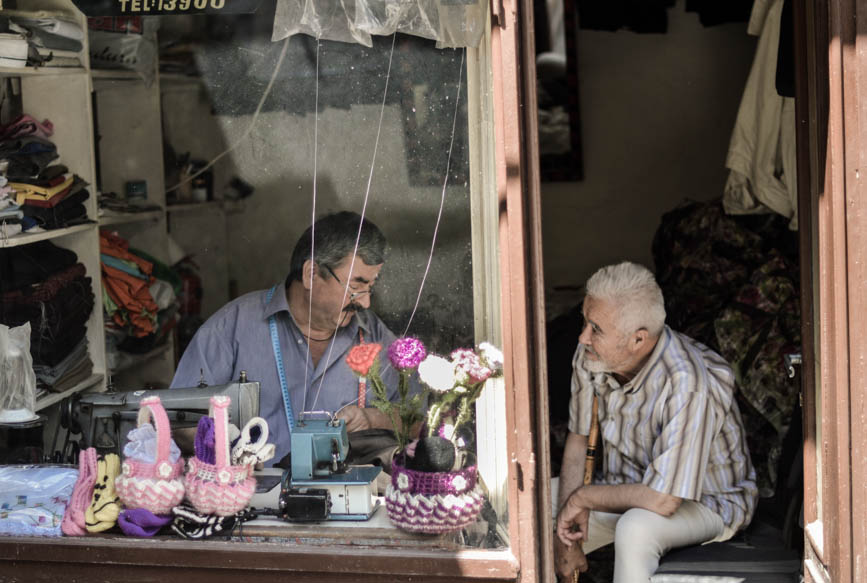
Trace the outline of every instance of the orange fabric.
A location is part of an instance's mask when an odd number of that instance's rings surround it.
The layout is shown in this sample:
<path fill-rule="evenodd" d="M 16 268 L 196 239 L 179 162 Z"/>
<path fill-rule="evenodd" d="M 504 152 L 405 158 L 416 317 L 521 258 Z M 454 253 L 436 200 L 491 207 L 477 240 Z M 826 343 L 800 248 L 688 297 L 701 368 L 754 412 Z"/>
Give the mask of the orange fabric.
<path fill-rule="evenodd" d="M 153 267 L 152 263 L 128 251 L 129 244 L 126 240 L 115 234 L 102 230 L 100 233 L 100 252 L 121 259 L 131 261 L 137 264 L 142 273 L 149 276 L 152 274 Z"/>
<path fill-rule="evenodd" d="M 109 296 L 121 310 L 115 313 L 113 317 L 114 321 L 123 327 L 127 322 L 133 326 L 133 334 L 139 338 L 155 331 L 155 321 L 158 308 L 149 291 L 149 283 L 124 272 L 102 263 L 103 283 Z"/>

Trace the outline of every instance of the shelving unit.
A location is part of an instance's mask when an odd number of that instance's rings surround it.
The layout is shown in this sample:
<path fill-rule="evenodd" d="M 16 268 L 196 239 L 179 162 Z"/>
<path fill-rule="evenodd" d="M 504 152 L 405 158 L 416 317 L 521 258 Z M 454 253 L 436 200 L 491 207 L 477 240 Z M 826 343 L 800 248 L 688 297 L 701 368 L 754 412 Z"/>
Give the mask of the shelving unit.
<path fill-rule="evenodd" d="M 147 189 L 146 203 L 161 206 L 159 210 L 130 213 L 120 213 L 106 210 L 99 220 L 100 227 L 115 231 L 130 242 L 130 246 L 145 251 L 161 261 L 169 264 L 162 142 L 159 76 L 155 70 L 154 82 L 148 86 L 137 72 L 120 70 L 91 70 L 96 107 L 97 148 L 102 192 L 124 193 L 127 181 L 145 181 Z M 132 359 L 107 371 L 116 390 L 138 389 L 148 384 L 159 386 L 168 385 L 174 373 L 174 343 L 170 336 L 166 343 L 143 355 L 132 355 Z"/>
<path fill-rule="evenodd" d="M 21 111 L 41 120 L 48 119 L 54 123 L 54 132 L 49 140 L 56 146 L 59 157 L 53 164 L 61 164 L 87 182 L 90 196 L 83 203 L 92 222 L 67 228 L 22 234 L 0 239 L 0 249 L 23 246 L 48 240 L 60 247 L 74 251 L 90 279 L 95 303 L 86 325 L 89 357 L 93 364 L 90 377 L 63 392 L 48 394 L 37 400 L 36 409 L 46 416 L 47 421 L 43 427 L 43 436 L 51 436 L 58 421 L 58 408 L 54 406 L 64 398 L 83 391 L 102 391 L 105 387 L 106 369 L 97 216 L 97 202 L 93 116 L 87 41 L 85 37 L 80 57 L 83 67 L 0 68 L 0 77 L 4 83 L 8 81 L 13 95 L 20 96 Z M 27 3 L 28 9 L 57 11 L 70 15 L 86 30 L 86 20 L 70 0 L 34 0 Z"/>

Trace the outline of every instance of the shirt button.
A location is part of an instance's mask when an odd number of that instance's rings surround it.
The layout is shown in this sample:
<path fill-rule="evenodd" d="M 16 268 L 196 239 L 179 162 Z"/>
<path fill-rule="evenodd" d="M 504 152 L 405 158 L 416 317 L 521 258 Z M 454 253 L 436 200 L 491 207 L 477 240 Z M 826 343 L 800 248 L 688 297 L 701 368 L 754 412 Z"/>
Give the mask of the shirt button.
<path fill-rule="evenodd" d="M 298 344 L 301 344 L 302 342 L 301 338 L 300 340 L 299 338 L 297 341 Z"/>

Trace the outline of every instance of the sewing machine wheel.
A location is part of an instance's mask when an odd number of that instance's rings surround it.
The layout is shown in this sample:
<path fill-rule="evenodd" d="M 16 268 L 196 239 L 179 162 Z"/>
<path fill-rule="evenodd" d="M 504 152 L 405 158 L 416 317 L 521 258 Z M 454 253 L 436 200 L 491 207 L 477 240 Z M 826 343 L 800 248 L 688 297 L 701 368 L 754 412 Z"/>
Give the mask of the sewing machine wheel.
<path fill-rule="evenodd" d="M 73 434 L 80 434 L 82 430 L 77 413 L 77 409 L 76 405 L 79 399 L 77 395 L 63 399 L 60 406 L 60 424 L 62 428 Z"/>

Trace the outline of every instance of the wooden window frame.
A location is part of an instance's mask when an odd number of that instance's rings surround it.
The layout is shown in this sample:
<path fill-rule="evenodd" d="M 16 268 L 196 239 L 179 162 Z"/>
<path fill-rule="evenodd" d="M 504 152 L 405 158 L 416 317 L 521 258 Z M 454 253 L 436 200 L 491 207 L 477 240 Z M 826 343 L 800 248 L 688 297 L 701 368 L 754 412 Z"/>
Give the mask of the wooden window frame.
<path fill-rule="evenodd" d="M 546 509 L 550 508 L 545 358 L 545 340 L 537 132 L 531 0 L 492 0 L 492 22 L 490 31 L 492 111 L 499 251 L 502 341 L 506 357 L 505 398 L 510 545 L 508 549 L 443 551 L 356 546 L 278 545 L 266 543 L 132 539 L 108 537 L 46 539 L 0 538 L 0 568 L 5 576 L 28 581 L 53 581 L 61 571 L 67 578 L 150 582 L 161 577 L 176 578 L 179 569 L 189 581 L 273 581 L 275 576 L 291 576 L 292 582 L 331 581 L 338 577 L 360 582 L 380 583 L 386 573 L 389 581 L 465 581 L 492 582 L 548 580 L 551 573 L 551 519 Z"/>

